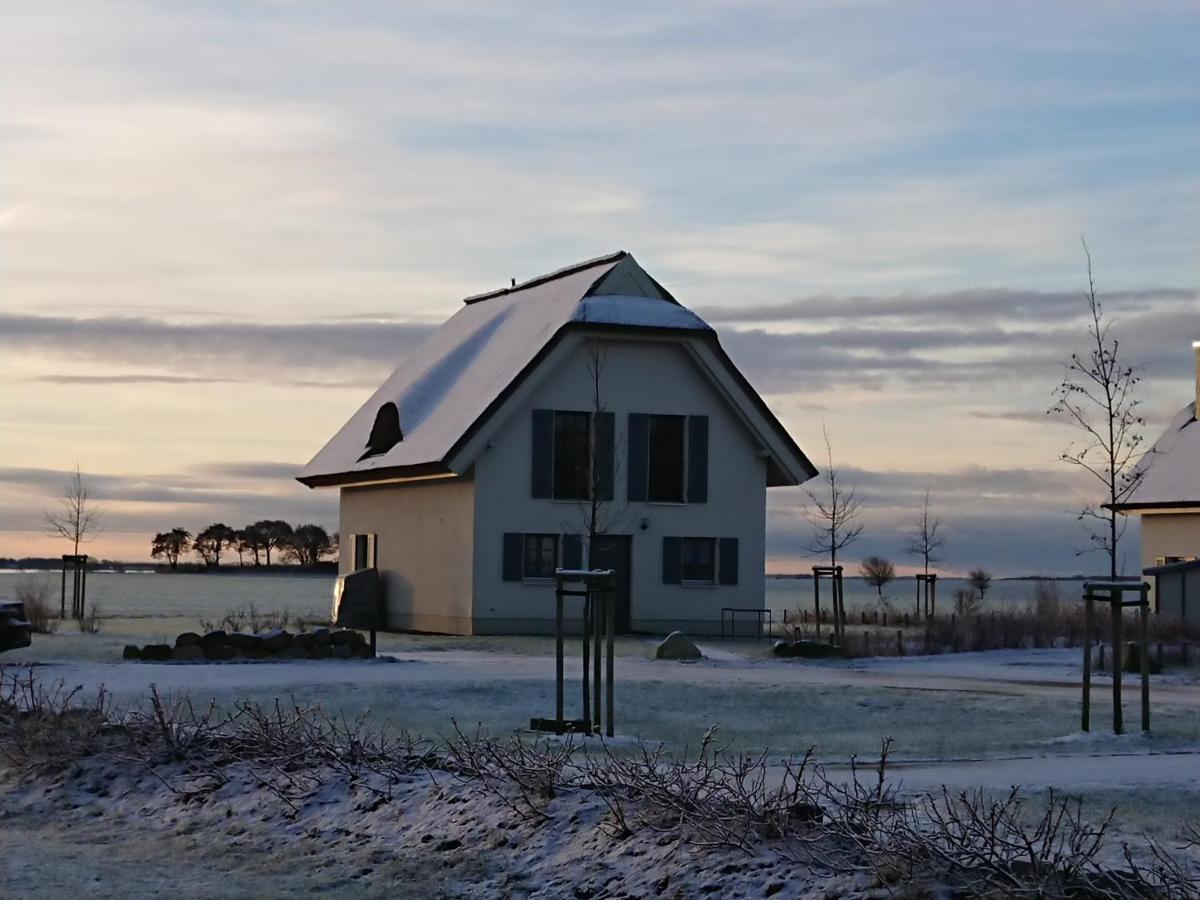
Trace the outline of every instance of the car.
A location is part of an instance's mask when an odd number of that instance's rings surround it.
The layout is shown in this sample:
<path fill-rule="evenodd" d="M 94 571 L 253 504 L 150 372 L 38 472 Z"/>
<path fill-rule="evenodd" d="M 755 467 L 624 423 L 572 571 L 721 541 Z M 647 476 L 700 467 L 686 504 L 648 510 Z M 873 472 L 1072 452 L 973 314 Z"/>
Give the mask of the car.
<path fill-rule="evenodd" d="M 24 606 L 20 603 L 14 602 L 0 602 L 0 652 L 31 646 L 32 627 L 25 614 Z"/>

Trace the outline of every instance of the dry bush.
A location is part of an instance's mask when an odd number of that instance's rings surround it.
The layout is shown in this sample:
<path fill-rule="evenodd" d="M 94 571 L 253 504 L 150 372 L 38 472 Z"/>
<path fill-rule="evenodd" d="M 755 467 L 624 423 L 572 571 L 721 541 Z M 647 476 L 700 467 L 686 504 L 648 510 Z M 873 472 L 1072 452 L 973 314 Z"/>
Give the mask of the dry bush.
<path fill-rule="evenodd" d="M 33 632 L 40 634 L 50 634 L 56 632 L 60 624 L 60 619 L 55 614 L 49 602 L 49 598 L 52 590 L 48 577 L 38 577 L 24 574 L 17 582 L 15 589 L 16 598 L 23 606 L 26 619 L 30 622 Z"/>
<path fill-rule="evenodd" d="M 101 608 L 94 600 L 88 607 L 86 614 L 81 618 L 77 620 L 78 627 L 81 633 L 92 634 L 96 634 L 100 632 L 102 627 L 100 622 Z"/>
<path fill-rule="evenodd" d="M 888 779 L 890 741 L 884 741 L 878 759 L 862 765 L 852 757 L 849 775 L 830 774 L 810 754 L 773 765 L 764 754 L 731 754 L 719 745 L 711 728 L 694 754 L 670 755 L 659 746 L 640 744 L 630 752 L 618 752 L 602 741 L 597 745 L 461 733 L 440 748 L 405 735 L 390 737 L 359 720 L 337 719 L 318 708 L 276 703 L 272 708 L 244 702 L 224 714 L 152 691 L 147 704 L 118 716 L 102 694 L 86 703 L 77 691 L 43 690 L 32 667 L 0 669 L 0 761 L 19 768 L 43 768 L 90 756 L 113 759 L 153 774 L 182 800 L 203 797 L 238 778 L 272 794 L 295 813 L 335 779 L 371 795 L 370 803 L 389 803 L 393 786 L 418 773 L 445 773 L 481 788 L 532 827 L 573 828 L 574 822 L 556 822 L 553 799 L 564 791 L 591 793 L 609 812 L 601 827 L 612 839 L 624 840 L 643 832 L 700 852 L 734 849 L 750 856 L 768 852 L 817 873 L 869 872 L 888 890 L 941 884 L 949 895 L 1110 900 L 1134 898 L 1200 898 L 1200 869 L 1149 839 L 1141 856 L 1109 848 L 1112 815 L 1087 820 L 1080 804 L 1051 795 L 1044 802 L 1027 800 L 1016 790 L 997 799 L 982 792 L 902 797 Z"/>
<path fill-rule="evenodd" d="M 285 629 L 293 622 L 289 609 L 260 611 L 251 603 L 246 607 L 227 610 L 220 619 L 199 618 L 198 623 L 201 632 L 209 632 L 221 630 L 232 633 L 248 629 L 250 633 L 259 633 L 276 629 Z M 296 619 L 296 625 L 301 626 L 301 619 Z M 302 626 L 299 630 L 306 630 Z"/>

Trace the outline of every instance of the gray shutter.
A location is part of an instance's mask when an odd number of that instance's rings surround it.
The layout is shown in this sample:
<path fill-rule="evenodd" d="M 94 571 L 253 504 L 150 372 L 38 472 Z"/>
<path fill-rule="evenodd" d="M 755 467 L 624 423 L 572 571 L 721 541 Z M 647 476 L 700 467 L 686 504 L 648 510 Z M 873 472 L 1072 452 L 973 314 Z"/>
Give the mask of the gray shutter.
<path fill-rule="evenodd" d="M 627 500 L 632 501 L 646 501 L 648 493 L 648 468 L 649 416 L 645 414 L 631 413 L 629 417 L 628 444 Z"/>
<path fill-rule="evenodd" d="M 610 412 L 598 412 L 596 420 L 596 460 L 597 472 L 596 476 L 598 499 L 604 501 L 611 501 L 614 496 L 613 474 L 614 470 L 614 438 L 615 416 Z"/>
<path fill-rule="evenodd" d="M 678 537 L 663 537 L 663 584 L 682 584 L 682 539 Z"/>
<path fill-rule="evenodd" d="M 551 498 L 553 490 L 553 450 L 554 410 L 534 409 L 532 416 L 532 450 L 531 454 L 532 476 L 531 481 L 533 498 Z"/>
<path fill-rule="evenodd" d="M 708 475 L 708 416 L 694 415 L 687 418 L 687 503 L 707 503 Z"/>
<path fill-rule="evenodd" d="M 521 581 L 523 576 L 524 550 L 524 533 L 504 533 L 503 538 L 503 581 Z"/>
<path fill-rule="evenodd" d="M 737 538 L 720 538 L 718 542 L 719 562 L 719 584 L 724 585 L 738 585 L 739 547 Z"/>
<path fill-rule="evenodd" d="M 580 535 L 565 534 L 562 537 L 562 568 L 570 570 L 578 570 L 582 568 L 583 562 L 583 546 Z"/>

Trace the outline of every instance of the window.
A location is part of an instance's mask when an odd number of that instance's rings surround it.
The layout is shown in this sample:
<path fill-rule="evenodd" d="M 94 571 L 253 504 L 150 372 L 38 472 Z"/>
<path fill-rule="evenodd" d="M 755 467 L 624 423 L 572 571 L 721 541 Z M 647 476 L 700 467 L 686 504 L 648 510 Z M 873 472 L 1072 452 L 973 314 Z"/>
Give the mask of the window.
<path fill-rule="evenodd" d="M 691 583 L 712 584 L 716 582 L 716 540 L 712 538 L 683 538 L 681 542 L 681 575 L 683 583 Z"/>
<path fill-rule="evenodd" d="M 590 414 L 586 412 L 554 411 L 553 463 L 553 499 L 584 500 L 591 498 L 590 479 L 591 475 L 590 458 Z"/>
<path fill-rule="evenodd" d="M 650 415 L 648 425 L 648 482 L 647 499 L 652 502 L 684 502 L 685 456 L 685 416 L 669 415 Z"/>
<path fill-rule="evenodd" d="M 352 540 L 351 571 L 356 571 L 368 568 L 374 568 L 376 564 L 375 556 L 376 538 L 375 534 L 352 534 Z"/>
<path fill-rule="evenodd" d="M 739 540 L 735 537 L 680 537 L 666 536 L 662 541 L 663 583 L 677 585 L 737 585 L 739 580 Z"/>
<path fill-rule="evenodd" d="M 524 540 L 523 575 L 524 579 L 554 579 L 558 553 L 558 534 L 545 534 L 525 533 Z"/>

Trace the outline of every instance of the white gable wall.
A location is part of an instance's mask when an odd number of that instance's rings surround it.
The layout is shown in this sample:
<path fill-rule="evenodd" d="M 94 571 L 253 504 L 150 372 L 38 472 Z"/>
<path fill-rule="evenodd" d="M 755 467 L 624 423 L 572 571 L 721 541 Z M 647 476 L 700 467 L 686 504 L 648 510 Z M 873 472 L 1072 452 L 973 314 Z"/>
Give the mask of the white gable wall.
<path fill-rule="evenodd" d="M 616 467 L 613 502 L 606 507 L 620 511 L 621 520 L 610 532 L 632 535 L 631 624 L 635 630 L 658 632 L 678 627 L 696 633 L 719 631 L 721 607 L 763 608 L 764 602 L 766 461 L 749 433 L 681 344 L 661 341 L 608 341 L 601 388 L 605 408 L 615 415 Z M 560 361 L 544 364 L 535 388 L 518 394 L 502 425 L 488 436 L 487 445 L 475 459 L 474 576 L 474 630 L 479 633 L 549 631 L 553 626 L 553 586 L 502 581 L 504 532 L 583 533 L 586 504 L 531 498 L 532 413 L 533 409 L 590 410 L 592 389 L 586 347 L 578 345 Z M 628 414 L 632 412 L 709 416 L 708 502 L 687 504 L 628 503 L 626 474 Z M 687 586 L 662 584 L 662 540 L 664 536 L 735 537 L 739 542 L 739 583 L 735 586 Z"/>

